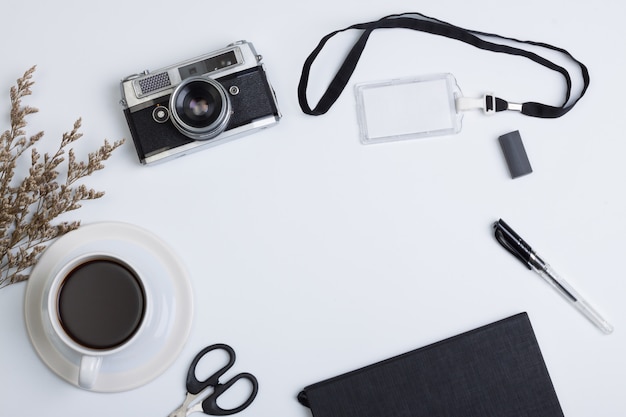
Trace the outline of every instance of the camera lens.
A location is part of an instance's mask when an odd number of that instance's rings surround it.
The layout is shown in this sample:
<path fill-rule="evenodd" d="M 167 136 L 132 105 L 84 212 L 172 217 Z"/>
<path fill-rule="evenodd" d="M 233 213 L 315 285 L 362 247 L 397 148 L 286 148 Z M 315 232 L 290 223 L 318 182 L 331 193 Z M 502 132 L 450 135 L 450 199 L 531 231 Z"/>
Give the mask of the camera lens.
<path fill-rule="evenodd" d="M 172 113 L 172 120 L 179 131 L 190 138 L 200 140 L 213 138 L 222 132 L 226 127 L 229 120 L 231 111 L 230 102 L 224 89 L 219 83 L 212 79 L 200 76 L 185 79 L 172 94 L 170 100 L 170 109 Z"/>

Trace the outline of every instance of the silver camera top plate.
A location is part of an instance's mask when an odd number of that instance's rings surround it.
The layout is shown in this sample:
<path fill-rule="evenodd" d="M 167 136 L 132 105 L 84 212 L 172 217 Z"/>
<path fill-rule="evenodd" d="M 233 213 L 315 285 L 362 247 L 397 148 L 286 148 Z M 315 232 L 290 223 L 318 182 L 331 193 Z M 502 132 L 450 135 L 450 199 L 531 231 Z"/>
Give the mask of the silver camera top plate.
<path fill-rule="evenodd" d="M 181 83 L 183 79 L 199 75 L 222 76 L 256 66 L 261 62 L 261 56 L 257 54 L 252 43 L 242 40 L 229 45 L 222 49 L 218 50 L 153 71 L 146 71 L 126 77 L 121 83 L 123 107 L 138 110 L 150 105 L 154 99 L 171 93 L 177 85 Z"/>

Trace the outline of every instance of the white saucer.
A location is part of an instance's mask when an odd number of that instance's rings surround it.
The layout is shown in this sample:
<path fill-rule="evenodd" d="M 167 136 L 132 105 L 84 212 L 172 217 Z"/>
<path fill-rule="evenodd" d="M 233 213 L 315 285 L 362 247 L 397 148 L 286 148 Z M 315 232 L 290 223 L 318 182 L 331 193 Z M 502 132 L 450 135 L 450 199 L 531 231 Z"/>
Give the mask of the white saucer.
<path fill-rule="evenodd" d="M 86 253 L 105 253 L 129 260 L 146 279 L 144 284 L 153 295 L 153 306 L 149 326 L 138 336 L 137 341 L 123 351 L 104 358 L 100 373 L 91 391 L 104 392 L 118 392 L 132 389 L 148 383 L 167 369 L 178 356 L 184 345 L 191 329 L 193 313 L 193 294 L 186 270 L 166 244 L 148 231 L 133 225 L 115 222 L 103 222 L 83 226 L 61 237 L 47 248 L 33 269 L 27 285 L 25 296 L 25 321 L 31 341 L 42 361 L 59 376 L 77 387 L 80 357 L 61 348 L 50 336 L 43 318 L 44 288 L 48 280 L 72 258 Z"/>

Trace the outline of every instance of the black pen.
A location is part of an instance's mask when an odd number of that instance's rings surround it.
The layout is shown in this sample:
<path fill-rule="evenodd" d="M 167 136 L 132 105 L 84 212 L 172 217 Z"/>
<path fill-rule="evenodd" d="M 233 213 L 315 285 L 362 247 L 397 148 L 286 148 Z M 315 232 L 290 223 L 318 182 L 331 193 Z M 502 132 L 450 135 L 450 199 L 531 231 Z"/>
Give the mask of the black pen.
<path fill-rule="evenodd" d="M 607 334 L 612 333 L 613 327 L 580 296 L 568 283 L 557 274 L 552 267 L 536 254 L 536 252 L 512 229 L 501 218 L 493 225 L 495 232 L 495 237 L 502 246 L 515 256 L 530 269 L 534 270 L 543 278 L 588 319 L 601 330 Z"/>

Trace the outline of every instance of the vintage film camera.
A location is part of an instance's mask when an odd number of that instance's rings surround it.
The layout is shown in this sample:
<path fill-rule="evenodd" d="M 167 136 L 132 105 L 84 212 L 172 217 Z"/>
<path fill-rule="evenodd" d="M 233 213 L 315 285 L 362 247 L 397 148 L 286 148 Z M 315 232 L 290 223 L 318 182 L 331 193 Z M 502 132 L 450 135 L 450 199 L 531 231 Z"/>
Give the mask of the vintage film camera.
<path fill-rule="evenodd" d="M 267 78 L 261 59 L 250 42 L 239 41 L 224 48 L 190 60 L 158 70 L 130 76 L 121 81 L 122 97 L 121 101 L 138 156 L 143 165 L 159 162 L 229 140 L 276 124 L 281 118 L 274 92 Z"/>

